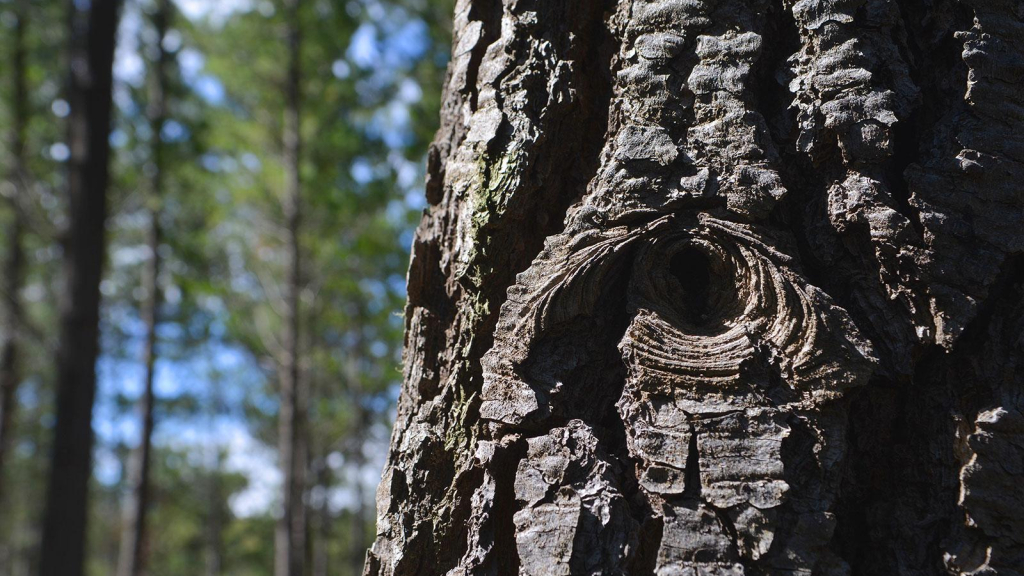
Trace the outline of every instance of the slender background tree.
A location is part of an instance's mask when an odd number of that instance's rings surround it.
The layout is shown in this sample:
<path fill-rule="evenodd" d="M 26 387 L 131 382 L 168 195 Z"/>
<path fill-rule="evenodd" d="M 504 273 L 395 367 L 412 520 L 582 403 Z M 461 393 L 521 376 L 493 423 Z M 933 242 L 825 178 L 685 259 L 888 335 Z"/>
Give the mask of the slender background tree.
<path fill-rule="evenodd" d="M 72 56 L 68 96 L 69 110 L 68 228 L 63 245 L 65 288 L 60 304 L 60 337 L 56 356 L 57 384 L 57 415 L 43 529 L 40 573 L 44 576 L 79 576 L 84 575 L 88 489 L 92 468 L 93 431 L 92 426 L 93 403 L 96 390 L 96 362 L 99 351 L 100 284 L 105 254 L 106 195 L 109 178 L 109 136 L 111 124 L 113 63 L 120 4 L 119 0 L 95 0 L 85 12 L 74 11 L 71 20 L 71 44 L 75 49 Z"/>
<path fill-rule="evenodd" d="M 144 369 L 142 394 L 139 401 L 138 411 L 141 422 L 141 435 L 137 449 L 133 452 L 128 470 L 129 494 L 124 507 L 124 523 L 120 544 L 120 553 L 117 571 L 117 576 L 137 576 L 143 572 L 148 509 L 150 505 L 152 449 L 155 405 L 154 381 L 157 359 L 157 329 L 160 321 L 161 295 L 160 281 L 162 244 L 161 207 L 165 190 L 166 160 L 163 131 L 167 116 L 168 68 L 171 57 L 164 45 L 167 38 L 173 12 L 170 0 L 157 0 L 152 18 L 154 34 L 152 49 L 155 56 L 147 84 L 149 89 L 146 107 L 150 136 L 150 158 L 146 170 L 149 174 L 147 201 L 146 263 L 142 278 L 143 307 L 140 314 L 144 325 L 144 340 L 142 362 Z"/>
<path fill-rule="evenodd" d="M 301 164 L 302 143 L 300 110 L 302 82 L 301 56 L 302 38 L 300 14 L 302 0 L 285 0 L 287 70 L 284 89 L 285 101 L 282 144 L 284 176 L 283 212 L 285 233 L 285 269 L 280 368 L 279 441 L 278 453 L 284 478 L 283 485 L 282 514 L 277 527 L 275 539 L 275 576 L 301 576 L 305 573 L 307 518 L 304 502 L 308 446 L 306 419 L 308 408 L 308 386 L 300 365 L 302 355 L 300 339 L 301 314 L 300 305 L 303 286 L 303 264 L 301 239 L 303 207 Z"/>
<path fill-rule="evenodd" d="M 4 194 L 12 217 L 7 230 L 6 260 L 3 269 L 3 286 L 0 290 L 3 335 L 0 344 L 0 507 L 5 499 L 4 480 L 6 455 L 12 443 L 11 438 L 16 410 L 16 394 L 21 378 L 19 371 L 19 334 L 24 328 L 21 297 L 25 276 L 25 218 L 20 204 L 26 201 L 30 179 L 26 154 L 27 125 L 29 116 L 27 77 L 27 46 L 26 31 L 29 27 L 27 2 L 17 2 L 12 13 L 14 18 L 13 49 L 10 148 L 11 161 L 9 182 L 11 186 Z"/>

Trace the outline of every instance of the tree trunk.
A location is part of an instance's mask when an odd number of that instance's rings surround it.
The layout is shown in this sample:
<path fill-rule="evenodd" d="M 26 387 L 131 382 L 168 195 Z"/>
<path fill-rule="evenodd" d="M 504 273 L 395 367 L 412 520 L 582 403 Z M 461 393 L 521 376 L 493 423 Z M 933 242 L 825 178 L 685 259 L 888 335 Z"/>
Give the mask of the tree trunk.
<path fill-rule="evenodd" d="M 161 264 L 159 251 L 161 240 L 160 216 L 165 172 L 164 145 L 161 133 L 167 114 L 166 97 L 167 85 L 166 70 L 170 57 L 163 45 L 171 16 L 170 0 L 159 0 L 153 22 L 156 33 L 155 44 L 156 58 L 153 65 L 147 109 L 152 136 L 151 149 L 152 169 L 147 207 L 149 223 L 147 234 L 148 259 L 144 267 L 141 284 L 145 295 L 140 313 L 145 327 L 145 340 L 142 360 L 144 367 L 143 391 L 137 407 L 142 426 L 139 446 L 133 451 L 129 465 L 128 485 L 130 490 L 125 503 L 117 571 L 117 576 L 137 576 L 143 572 L 146 537 L 146 519 L 150 498 L 150 468 L 152 441 L 154 426 L 154 387 L 157 335 L 161 292 L 158 284 Z"/>
<path fill-rule="evenodd" d="M 378 536 L 365 565 L 366 574 L 1019 574 L 1024 562 L 1024 493 L 1018 487 L 1024 453 L 1024 231 L 1024 199 L 1016 189 L 1024 174 L 1023 12 L 1012 1 L 764 0 L 459 0 L 440 130 L 429 154 L 426 211 L 415 238 L 408 280 L 405 376 L 390 453 L 378 495 Z"/>
<path fill-rule="evenodd" d="M 224 571 L 224 552 L 223 533 L 225 520 L 224 515 L 225 503 L 224 488 L 222 484 L 223 466 L 223 459 L 220 448 L 215 448 L 217 453 L 207 478 L 206 487 L 208 505 L 206 526 L 204 527 L 205 547 L 205 576 L 221 576 Z"/>
<path fill-rule="evenodd" d="M 108 182 L 109 139 L 111 111 L 112 67 L 120 3 L 116 0 L 91 0 L 87 15 L 72 8 L 71 51 L 71 71 L 68 89 L 70 108 L 68 139 L 71 154 L 68 167 L 69 225 L 64 245 L 65 288 L 60 303 L 60 332 L 56 359 L 57 377 L 57 417 L 43 531 L 40 573 L 44 576 L 81 576 L 83 572 L 88 487 L 91 470 L 93 435 L 91 419 L 96 386 L 95 364 L 99 349 L 98 332 L 101 276 L 105 252 L 106 190 Z"/>
<path fill-rule="evenodd" d="M 5 489 L 5 460 L 12 441 L 11 435 L 16 411 L 16 394 L 21 378 L 18 369 L 19 341 L 18 332 L 22 327 L 22 304 L 20 296 L 24 281 L 25 260 L 24 235 L 24 220 L 20 204 L 26 200 L 28 180 L 25 149 L 29 111 L 28 100 L 26 58 L 26 37 L 28 10 L 27 0 L 18 0 L 15 4 L 16 23 L 13 31 L 12 78 L 11 132 L 10 153 L 12 164 L 10 179 L 13 189 L 9 202 L 13 219 L 6 234 L 7 250 L 0 287 L 0 361 L 0 508 L 4 507 Z"/>
<path fill-rule="evenodd" d="M 365 537 L 369 515 L 361 472 L 366 464 L 363 452 L 366 440 L 359 433 L 354 439 L 353 447 L 345 463 L 356 471 L 355 480 L 352 484 L 354 506 L 351 511 L 350 528 L 349 573 L 354 575 L 359 573 L 366 545 Z M 359 429 L 364 430 L 370 425 L 364 411 L 360 408 Z"/>
<path fill-rule="evenodd" d="M 326 449 L 323 442 L 318 442 L 319 446 L 317 452 L 319 456 L 315 461 L 316 480 L 318 488 L 322 491 L 320 497 L 316 502 L 316 507 L 314 515 L 316 524 L 316 533 L 312 549 L 311 576 L 329 576 L 331 565 L 330 543 L 332 539 L 332 526 L 334 519 L 330 509 L 330 492 L 332 488 L 332 474 L 326 463 Z"/>
<path fill-rule="evenodd" d="M 281 392 L 279 420 L 279 456 L 283 472 L 282 514 L 277 524 L 275 539 L 275 576 L 304 576 L 307 521 L 304 501 L 307 458 L 305 378 L 301 378 L 299 356 L 299 327 L 301 279 L 301 205 L 300 153 L 301 143 L 299 116 L 301 71 L 300 58 L 299 0 L 287 0 L 287 21 L 288 71 L 285 88 L 286 104 L 283 140 L 285 176 L 284 212 L 287 236 L 286 259 L 286 282 L 282 339 L 283 355 L 280 368 Z"/>

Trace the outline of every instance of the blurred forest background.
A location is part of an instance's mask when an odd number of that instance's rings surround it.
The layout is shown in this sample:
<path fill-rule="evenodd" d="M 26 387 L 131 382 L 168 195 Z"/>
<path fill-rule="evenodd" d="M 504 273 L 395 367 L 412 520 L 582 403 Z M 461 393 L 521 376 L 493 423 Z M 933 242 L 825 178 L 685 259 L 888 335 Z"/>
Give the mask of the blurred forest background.
<path fill-rule="evenodd" d="M 373 494 L 382 468 L 399 384 L 405 275 L 413 228 L 425 204 L 422 187 L 426 147 L 436 128 L 441 86 L 450 51 L 451 0 L 123 0 L 120 11 L 113 74 L 110 160 L 96 393 L 91 423 L 95 438 L 88 492 L 85 573 L 93 576 L 274 575 L 276 531 L 284 530 L 280 518 L 292 519 L 290 543 L 299 547 L 301 572 L 315 576 L 359 574 L 374 528 Z M 68 236 L 69 123 L 76 115 L 69 73 L 81 49 L 72 32 L 102 0 L 0 0 L 0 471 L 0 575 L 39 575 L 57 412 L 60 316 Z"/>

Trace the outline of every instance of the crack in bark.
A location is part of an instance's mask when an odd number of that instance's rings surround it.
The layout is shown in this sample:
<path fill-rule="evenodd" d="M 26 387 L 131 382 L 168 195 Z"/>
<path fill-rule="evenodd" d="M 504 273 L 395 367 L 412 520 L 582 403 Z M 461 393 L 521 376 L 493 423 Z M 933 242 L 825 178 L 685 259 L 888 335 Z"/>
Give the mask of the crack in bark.
<path fill-rule="evenodd" d="M 684 480 L 684 489 L 682 493 L 682 497 L 689 500 L 700 501 L 702 492 L 700 469 L 700 458 L 698 446 L 698 433 L 692 421 L 689 425 L 689 437 Z"/>
<path fill-rule="evenodd" d="M 506 462 L 495 463 L 498 467 L 495 471 L 495 476 L 498 487 L 495 492 L 494 505 L 492 512 L 495 523 L 494 562 L 498 576 L 515 576 L 519 574 L 520 562 L 515 537 L 516 530 L 513 518 L 516 510 L 514 481 L 515 471 L 526 455 L 527 445 L 525 440 L 520 439 L 509 449 Z"/>
<path fill-rule="evenodd" d="M 731 548 L 738 558 L 738 562 L 745 570 L 744 576 L 754 576 L 746 573 L 752 569 L 740 552 L 739 537 L 736 526 L 726 510 L 714 506 L 706 502 L 702 503 L 713 512 L 720 526 L 731 542 Z"/>
<path fill-rule="evenodd" d="M 472 48 L 467 71 L 465 88 L 469 91 L 469 103 L 471 111 L 476 111 L 479 107 L 479 95 L 480 89 L 478 82 L 480 68 L 485 54 L 490 47 L 500 36 L 502 5 L 502 0 L 478 0 L 469 4 L 468 19 L 473 23 L 479 23 L 481 28 L 478 39 Z M 485 5 L 485 1 L 491 5 Z"/>

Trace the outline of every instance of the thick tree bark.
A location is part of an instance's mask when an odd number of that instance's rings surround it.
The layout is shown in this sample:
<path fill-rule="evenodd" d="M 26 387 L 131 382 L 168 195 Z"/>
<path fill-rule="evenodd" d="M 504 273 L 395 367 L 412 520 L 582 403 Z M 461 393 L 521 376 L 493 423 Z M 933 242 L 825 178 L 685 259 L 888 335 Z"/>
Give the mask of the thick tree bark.
<path fill-rule="evenodd" d="M 1024 561 L 1024 493 L 1016 485 L 1024 469 L 1024 257 L 1024 201 L 1017 183 L 1024 174 L 1024 14 L 1016 2 L 969 0 L 688 0 L 459 0 L 441 129 L 429 153 L 426 211 L 416 236 L 407 287 L 405 379 L 389 458 L 378 494 L 378 537 L 366 560 L 366 574 L 1020 574 Z"/>
<path fill-rule="evenodd" d="M 6 258 L 0 283 L 0 361 L 0 508 L 4 506 L 5 490 L 5 460 L 12 441 L 11 435 L 17 407 L 16 395 L 21 379 L 18 368 L 19 342 L 18 334 L 23 325 L 21 294 L 25 275 L 24 220 L 20 205 L 27 195 L 28 175 L 25 151 L 29 116 L 26 59 L 26 33 L 28 25 L 28 6 L 26 0 L 18 0 L 15 4 L 16 23 L 13 32 L 12 74 L 11 131 L 10 152 L 12 164 L 10 176 L 13 192 L 8 202 L 13 219 L 6 233 Z"/>
<path fill-rule="evenodd" d="M 301 137 L 300 130 L 300 90 L 301 82 L 300 53 L 301 39 L 299 21 L 300 0 L 287 0 L 287 22 L 288 69 L 285 90 L 286 102 L 283 139 L 285 178 L 284 212 L 287 238 L 286 255 L 286 281 L 282 341 L 283 354 L 280 369 L 279 456 L 283 473 L 282 513 L 277 524 L 275 538 L 275 576 L 304 576 L 306 555 L 307 511 L 304 501 L 306 468 L 308 464 L 307 432 L 305 423 L 307 408 L 306 382 L 301 373 L 299 357 L 300 292 L 302 288 L 300 239 L 302 198 L 300 170 Z"/>
<path fill-rule="evenodd" d="M 40 573 L 44 576 L 82 576 L 84 568 L 88 484 L 91 473 L 93 434 L 91 419 L 96 386 L 95 364 L 99 349 L 98 333 L 101 278 L 105 251 L 106 192 L 108 181 L 109 140 L 111 111 L 112 67 L 120 4 L 119 0 L 92 0 L 85 16 L 72 7 L 71 70 L 68 90 L 70 107 L 68 138 L 71 153 L 68 167 L 69 225 L 64 245 L 65 288 L 60 303 L 60 333 L 56 359 L 57 377 L 57 417 L 43 531 Z"/>
<path fill-rule="evenodd" d="M 165 148 L 161 132 L 167 116 L 166 94 L 167 90 L 166 71 L 170 57 L 163 45 L 171 16 L 171 0 L 159 0 L 154 17 L 156 59 L 153 64 L 147 109 L 152 136 L 151 147 L 152 161 L 147 208 L 149 224 L 147 234 L 148 259 L 144 267 L 141 284 L 144 294 L 140 315 L 145 326 L 145 338 L 142 361 L 144 368 L 143 390 L 137 408 L 141 423 L 139 446 L 133 451 L 129 465 L 128 494 L 125 503 L 117 571 L 117 576 L 137 576 L 143 572 L 145 560 L 146 522 L 150 499 L 150 467 L 153 431 L 155 426 L 154 411 L 154 384 L 157 355 L 156 350 L 161 292 L 158 282 L 161 268 L 160 246 L 162 237 L 160 219 L 165 173 Z"/>

